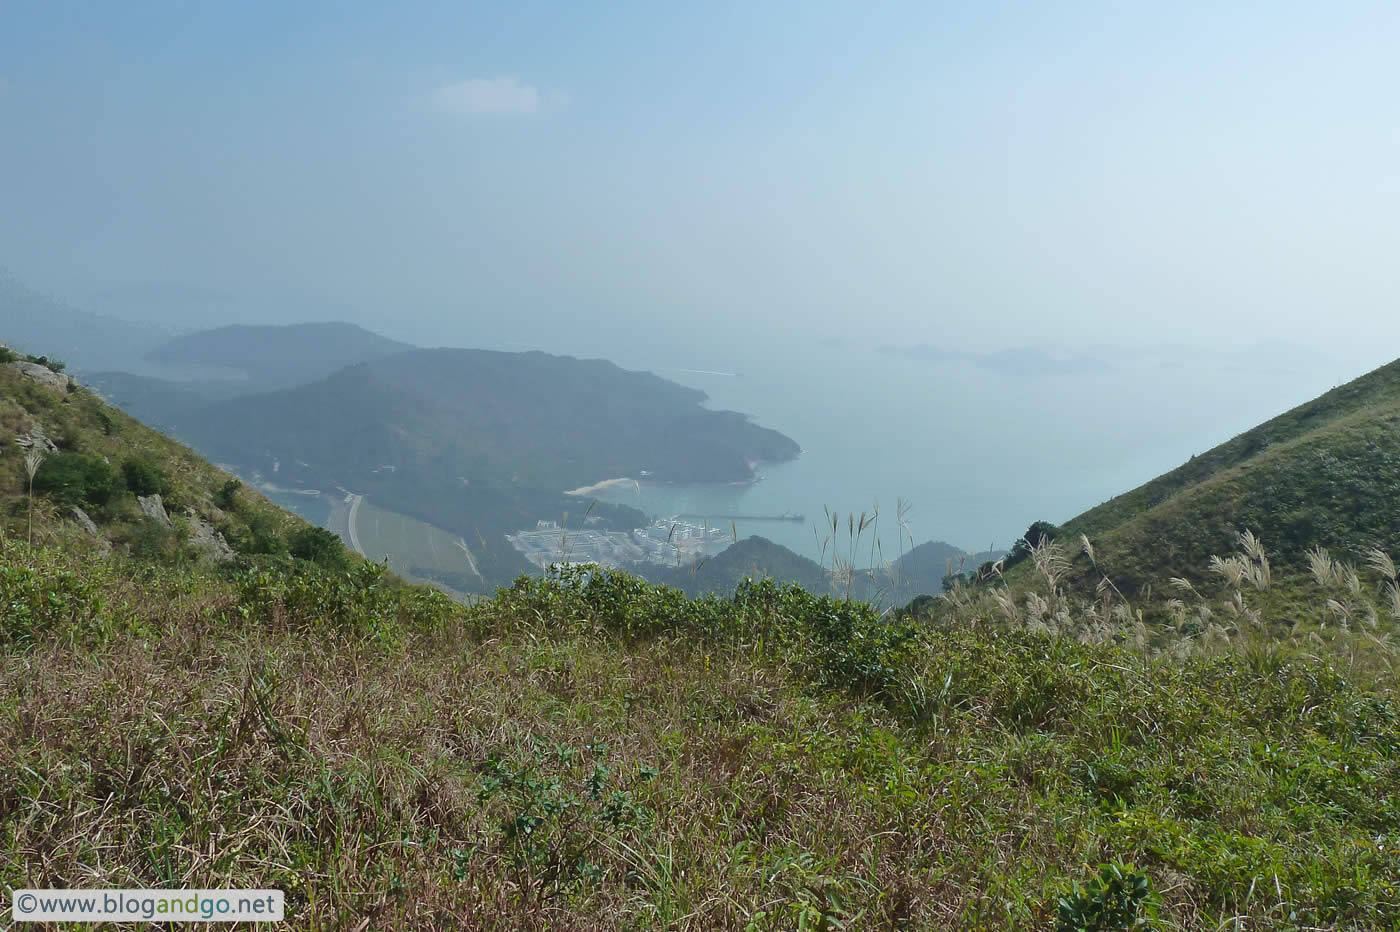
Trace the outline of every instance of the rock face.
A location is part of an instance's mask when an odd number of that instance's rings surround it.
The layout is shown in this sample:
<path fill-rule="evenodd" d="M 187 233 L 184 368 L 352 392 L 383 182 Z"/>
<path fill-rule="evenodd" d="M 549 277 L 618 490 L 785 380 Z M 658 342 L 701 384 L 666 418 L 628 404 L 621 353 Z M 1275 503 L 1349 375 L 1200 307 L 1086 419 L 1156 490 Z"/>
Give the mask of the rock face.
<path fill-rule="evenodd" d="M 37 425 L 26 434 L 17 438 L 16 443 L 28 449 L 38 449 L 43 452 L 52 453 L 58 452 L 58 448 L 52 441 L 48 439 L 42 427 Z"/>
<path fill-rule="evenodd" d="M 159 522 L 166 527 L 171 527 L 171 522 L 169 516 L 163 504 L 160 493 L 147 496 L 138 496 L 137 501 L 143 513 L 148 517 Z"/>
<path fill-rule="evenodd" d="M 54 372 L 45 366 L 27 361 L 15 361 L 9 364 L 25 376 L 39 383 L 56 388 L 66 390 L 72 380 L 69 376 L 63 373 Z"/>
<path fill-rule="evenodd" d="M 92 520 L 83 509 L 75 506 L 70 509 L 70 515 L 92 536 L 97 537 L 99 533 L 98 528 Z"/>
<path fill-rule="evenodd" d="M 189 543 L 203 555 L 217 562 L 233 560 L 235 553 L 218 530 L 192 512 L 188 515 L 191 529 Z"/>
<path fill-rule="evenodd" d="M 101 535 L 98 528 L 89 515 L 81 508 L 75 506 L 70 509 L 69 514 L 94 540 L 94 548 L 98 555 L 104 558 L 110 556 L 112 549 L 111 542 Z"/>

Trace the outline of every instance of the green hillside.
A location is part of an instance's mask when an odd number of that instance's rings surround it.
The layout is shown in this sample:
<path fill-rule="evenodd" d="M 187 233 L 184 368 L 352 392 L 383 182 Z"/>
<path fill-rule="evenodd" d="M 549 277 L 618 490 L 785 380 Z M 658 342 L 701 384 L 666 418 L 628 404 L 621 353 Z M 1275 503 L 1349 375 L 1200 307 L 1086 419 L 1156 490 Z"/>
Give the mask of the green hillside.
<path fill-rule="evenodd" d="M 773 579 L 798 585 L 811 592 L 824 594 L 832 591 L 832 584 L 828 573 L 819 564 L 761 536 L 753 536 L 735 542 L 716 555 L 689 559 L 669 568 L 647 563 L 633 570 L 647 578 L 683 591 L 692 596 L 714 595 L 724 597 L 732 596 L 745 579 Z"/>
<path fill-rule="evenodd" d="M 846 595 L 881 606 L 903 604 L 919 594 L 940 592 L 950 568 L 973 570 L 981 563 L 1001 556 L 1000 552 L 969 555 L 950 544 L 930 540 L 891 560 L 889 566 L 848 569 L 840 558 L 835 567 L 822 565 L 758 535 L 736 542 L 714 556 L 691 559 L 671 568 L 646 565 L 632 568 L 637 574 L 697 596 L 712 595 L 728 597 L 747 579 L 766 579 L 795 584 L 813 593 Z"/>
<path fill-rule="evenodd" d="M 1400 549 L 1400 394 L 1400 360 L 1324 394 L 1191 459 L 1175 470 L 1065 522 L 1063 530 L 1070 541 L 1085 533 L 1093 542 L 1099 559 L 1119 586 L 1136 589 L 1172 574 L 1199 581 L 1206 572 L 1212 555 L 1233 551 L 1238 533 L 1246 528 L 1262 538 L 1275 565 L 1292 571 L 1306 566 L 1308 549 L 1322 546 L 1336 556 L 1359 562 L 1371 548 Z"/>
<path fill-rule="evenodd" d="M 172 442 L 56 377 L 43 384 L 6 363 L 0 370 L 0 883 L 10 888 L 271 888 L 286 891 L 289 929 L 574 929 L 1400 929 L 1400 641 L 1387 595 L 1400 585 L 1393 565 L 1373 559 L 1350 596 L 1345 578 L 1324 578 L 1314 601 L 1347 601 L 1353 622 L 1300 627 L 1255 605 L 1252 585 L 1201 586 L 1175 627 L 1152 631 L 1110 593 L 1087 605 L 1058 586 L 1065 569 L 1041 549 L 1022 602 L 957 588 L 938 619 L 904 617 L 765 580 L 710 599 L 590 567 L 529 579 L 469 606 L 395 580 Z M 195 544 L 195 521 L 219 528 L 233 554 L 217 557 Z M 140 508 L 157 486 L 173 517 L 168 528 Z M 46 453 L 31 490 L 25 459 L 36 444 Z"/>

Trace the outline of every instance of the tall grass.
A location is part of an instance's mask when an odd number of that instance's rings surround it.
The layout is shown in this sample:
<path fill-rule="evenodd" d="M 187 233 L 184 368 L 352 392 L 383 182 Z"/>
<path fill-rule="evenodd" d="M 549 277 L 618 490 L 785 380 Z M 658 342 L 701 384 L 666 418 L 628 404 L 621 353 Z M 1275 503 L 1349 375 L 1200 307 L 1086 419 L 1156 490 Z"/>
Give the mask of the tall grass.
<path fill-rule="evenodd" d="M 1033 556 L 1034 579 L 1023 586 L 955 587 L 928 619 L 899 618 L 836 592 L 820 595 L 768 582 L 745 585 L 731 598 L 697 599 L 595 566 L 528 580 L 470 607 L 393 583 L 377 570 L 171 569 L 11 541 L 0 554 L 0 604 L 11 607 L 0 667 L 0 883 L 14 886 L 283 888 L 294 928 L 525 929 L 1064 928 L 1093 915 L 1160 929 L 1395 929 L 1400 922 L 1400 722 L 1395 691 L 1394 565 L 1379 551 L 1352 568 L 1317 550 L 1305 582 L 1264 573 L 1265 544 L 1245 537 L 1207 584 L 1165 583 L 1160 598 L 1125 600 L 1105 573 L 1088 593 L 1071 587 L 1071 562 L 1106 559 L 1044 543 Z M 869 516 L 836 525 L 868 548 Z"/>

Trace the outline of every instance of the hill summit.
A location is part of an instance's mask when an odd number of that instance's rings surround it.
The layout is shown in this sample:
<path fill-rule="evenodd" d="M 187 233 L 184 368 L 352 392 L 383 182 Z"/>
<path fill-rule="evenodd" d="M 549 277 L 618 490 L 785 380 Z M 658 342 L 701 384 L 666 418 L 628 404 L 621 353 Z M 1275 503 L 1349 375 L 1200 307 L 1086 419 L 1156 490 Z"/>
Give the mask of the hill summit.
<path fill-rule="evenodd" d="M 1320 546 L 1346 559 L 1361 560 L 1373 547 L 1391 551 L 1400 545 L 1400 363 L 1395 361 L 1336 388 L 1188 460 L 1179 467 L 1065 522 L 1061 530 L 1067 542 L 1086 534 L 1095 547 L 1101 565 L 1119 585 L 1136 589 L 1175 574 L 1199 581 L 1208 571 L 1212 556 L 1234 550 L 1240 532 L 1247 529 L 1264 541 L 1275 564 L 1289 570 L 1307 566 L 1309 551 Z"/>

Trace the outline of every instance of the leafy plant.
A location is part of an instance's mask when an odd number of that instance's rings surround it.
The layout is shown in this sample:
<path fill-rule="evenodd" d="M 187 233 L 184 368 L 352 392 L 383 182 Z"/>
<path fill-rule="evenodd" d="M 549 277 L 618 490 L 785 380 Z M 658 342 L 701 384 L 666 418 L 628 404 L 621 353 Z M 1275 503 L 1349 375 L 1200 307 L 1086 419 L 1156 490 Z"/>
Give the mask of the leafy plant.
<path fill-rule="evenodd" d="M 233 510 L 237 504 L 237 494 L 243 485 L 237 478 L 230 478 L 214 494 L 215 505 L 226 511 Z"/>
<path fill-rule="evenodd" d="M 61 504 L 73 506 L 106 504 L 121 487 L 121 481 L 116 470 L 102 458 L 69 451 L 63 451 L 45 459 L 37 469 L 31 487 L 52 498 Z"/>
<path fill-rule="evenodd" d="M 1056 932 L 1121 932 L 1148 926 L 1157 913 L 1149 877 L 1130 864 L 1114 862 L 1101 865 L 1097 876 L 1083 886 L 1076 882 L 1071 893 L 1058 899 Z"/>
<path fill-rule="evenodd" d="M 306 526 L 293 534 L 288 543 L 288 549 L 292 556 L 331 568 L 343 568 L 349 563 L 344 546 L 335 534 L 324 528 L 313 526 Z"/>
<path fill-rule="evenodd" d="M 634 800 L 635 788 L 656 778 L 657 771 L 641 766 L 623 782 L 618 784 L 605 760 L 606 744 L 594 741 L 582 748 L 533 740 L 530 757 L 516 764 L 494 755 L 482 763 L 483 776 L 477 799 L 483 804 L 500 801 L 496 825 L 507 850 L 510 863 L 525 877 L 527 888 L 542 896 L 603 878 L 595 855 L 607 841 L 649 824 L 651 811 Z"/>
<path fill-rule="evenodd" d="M 158 494 L 166 495 L 170 490 L 170 482 L 162 469 L 142 459 L 130 458 L 123 462 L 121 469 L 127 489 L 136 495 L 143 496 Z"/>

